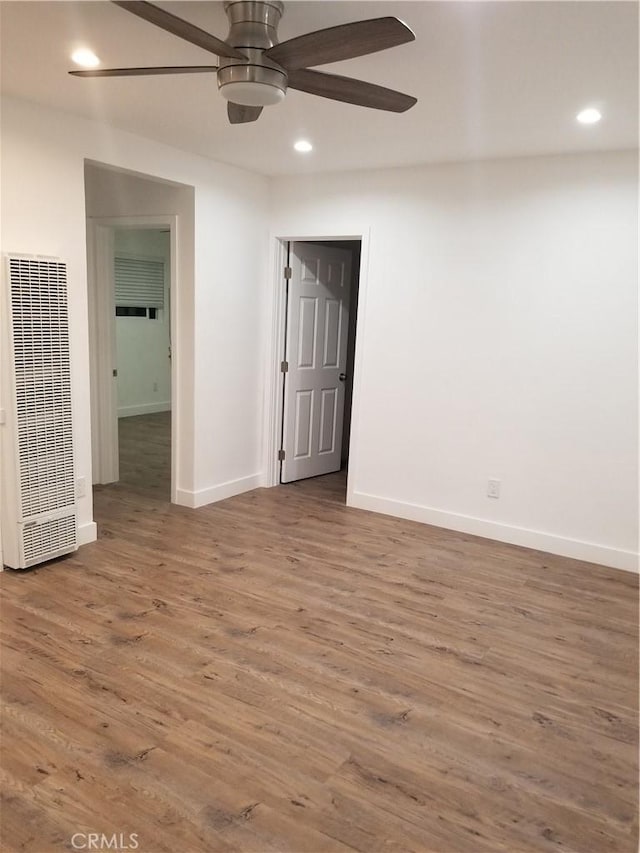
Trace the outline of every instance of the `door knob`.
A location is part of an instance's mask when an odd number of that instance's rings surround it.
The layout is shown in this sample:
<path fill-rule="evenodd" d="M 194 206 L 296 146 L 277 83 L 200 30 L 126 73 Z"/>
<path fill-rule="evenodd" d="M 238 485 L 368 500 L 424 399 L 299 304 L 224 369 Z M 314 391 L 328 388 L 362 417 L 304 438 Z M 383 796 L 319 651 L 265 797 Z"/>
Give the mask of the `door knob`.
<path fill-rule="evenodd" d="M 347 377 L 345 373 L 340 373 L 339 375 L 339 379 L 342 383 L 343 382 L 345 381 Z"/>

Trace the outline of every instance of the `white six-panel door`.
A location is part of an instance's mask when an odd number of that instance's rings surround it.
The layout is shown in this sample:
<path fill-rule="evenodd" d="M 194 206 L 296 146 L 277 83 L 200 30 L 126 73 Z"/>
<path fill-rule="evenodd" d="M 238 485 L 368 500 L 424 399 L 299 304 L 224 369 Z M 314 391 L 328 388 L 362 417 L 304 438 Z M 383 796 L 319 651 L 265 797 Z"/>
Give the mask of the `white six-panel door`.
<path fill-rule="evenodd" d="M 281 479 L 284 483 L 340 470 L 341 460 L 349 302 L 351 275 L 351 254 L 350 250 L 299 242 L 291 243 L 291 277 L 288 290 L 287 323 L 287 352 L 288 370 L 285 376 L 283 431 L 284 458 Z"/>

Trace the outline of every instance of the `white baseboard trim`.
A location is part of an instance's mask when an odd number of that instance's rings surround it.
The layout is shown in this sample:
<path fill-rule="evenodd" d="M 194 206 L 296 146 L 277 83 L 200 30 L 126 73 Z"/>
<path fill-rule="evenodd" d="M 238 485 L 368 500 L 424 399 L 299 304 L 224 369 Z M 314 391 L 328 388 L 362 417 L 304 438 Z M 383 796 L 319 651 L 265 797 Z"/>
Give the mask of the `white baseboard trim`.
<path fill-rule="evenodd" d="M 443 528 L 562 556 L 637 573 L 639 569 L 639 555 L 633 552 L 545 533 L 427 507 L 380 497 L 355 491 L 348 500 L 348 505 L 358 508 L 428 524 Z"/>
<path fill-rule="evenodd" d="M 121 418 L 140 415 L 169 411 L 171 410 L 171 401 L 166 401 L 164 402 L 141 404 L 119 407 L 117 411 L 117 417 Z"/>
<path fill-rule="evenodd" d="M 78 526 L 77 531 L 77 541 L 79 546 L 87 544 L 96 540 L 97 538 L 97 523 L 93 521 Z"/>
<path fill-rule="evenodd" d="M 263 486 L 263 474 L 255 474 L 250 476 L 226 482 L 218 485 L 195 491 L 189 491 L 178 488 L 176 496 L 176 503 L 191 508 L 198 508 Z"/>

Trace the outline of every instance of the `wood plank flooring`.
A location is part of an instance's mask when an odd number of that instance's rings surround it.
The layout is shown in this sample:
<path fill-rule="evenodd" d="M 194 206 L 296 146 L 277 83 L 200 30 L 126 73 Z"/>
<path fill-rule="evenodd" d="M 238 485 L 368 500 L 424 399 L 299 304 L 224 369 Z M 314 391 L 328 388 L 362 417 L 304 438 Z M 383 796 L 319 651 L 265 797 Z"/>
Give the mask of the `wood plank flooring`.
<path fill-rule="evenodd" d="M 4 718 L 0 847 L 12 853 L 72 850 L 73 833 L 116 834 L 123 845 L 134 832 L 141 853 L 384 851 L 388 853 L 481 853 L 485 851 L 637 851 L 637 578 L 632 575 L 344 507 L 344 477 L 333 476 L 246 494 L 197 511 L 171 506 L 148 489 L 124 484 L 95 491 L 100 539 L 69 557 L 25 573 L 6 572 L 1 576 Z"/>
<path fill-rule="evenodd" d="M 171 464 L 171 411 L 155 413 L 118 419 L 120 476 L 119 485 L 126 488 L 128 492 L 170 501 Z"/>

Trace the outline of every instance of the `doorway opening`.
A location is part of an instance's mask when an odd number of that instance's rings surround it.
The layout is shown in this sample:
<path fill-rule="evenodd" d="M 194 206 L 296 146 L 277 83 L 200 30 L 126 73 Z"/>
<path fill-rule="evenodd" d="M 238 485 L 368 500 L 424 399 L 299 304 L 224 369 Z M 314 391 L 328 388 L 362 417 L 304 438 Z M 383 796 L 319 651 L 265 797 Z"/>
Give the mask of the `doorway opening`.
<path fill-rule="evenodd" d="M 171 259 L 170 233 L 168 228 L 128 228 L 114 228 L 114 266 L 116 367 L 119 481 L 129 491 L 169 501 L 171 493 L 171 293 L 170 281 Z"/>
<path fill-rule="evenodd" d="M 361 251 L 361 239 L 314 240 L 286 241 L 283 247 L 286 255 L 280 359 L 282 408 L 279 420 L 277 484 L 305 483 L 304 489 L 318 490 L 346 504 L 350 441 Z"/>
<path fill-rule="evenodd" d="M 174 363 L 172 347 L 172 295 L 175 265 L 175 217 L 114 217 L 89 220 L 89 287 L 92 320 L 90 332 L 92 390 L 91 399 L 94 484 L 118 483 L 129 492 L 162 501 L 175 501 L 174 454 Z"/>

